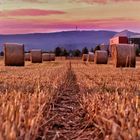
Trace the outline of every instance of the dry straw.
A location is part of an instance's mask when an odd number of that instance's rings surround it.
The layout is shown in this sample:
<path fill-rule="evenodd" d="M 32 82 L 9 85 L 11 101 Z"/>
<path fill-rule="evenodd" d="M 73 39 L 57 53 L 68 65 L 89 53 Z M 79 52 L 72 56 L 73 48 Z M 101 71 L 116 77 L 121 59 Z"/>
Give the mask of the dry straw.
<path fill-rule="evenodd" d="M 55 61 L 55 54 L 54 53 L 50 53 L 50 59 L 51 61 Z"/>
<path fill-rule="evenodd" d="M 83 54 L 82 56 L 82 60 L 85 61 L 87 61 L 88 57 L 88 54 Z"/>
<path fill-rule="evenodd" d="M 111 52 L 111 56 L 113 61 L 115 54 L 115 50 L 116 44 L 110 46 Z"/>
<path fill-rule="evenodd" d="M 114 62 L 116 67 L 135 67 L 136 63 L 136 49 L 135 45 L 127 44 L 119 44 L 115 46 L 114 49 Z"/>
<path fill-rule="evenodd" d="M 94 62 L 94 53 L 89 53 L 88 56 L 87 61 L 92 62 Z"/>
<path fill-rule="evenodd" d="M 25 61 L 30 61 L 30 53 L 25 53 Z"/>
<path fill-rule="evenodd" d="M 42 53 L 41 49 L 34 49 L 32 50 L 31 51 L 31 62 L 34 63 L 42 63 Z"/>
<path fill-rule="evenodd" d="M 51 61 L 50 54 L 48 53 L 43 53 L 42 56 L 43 61 Z"/>
<path fill-rule="evenodd" d="M 4 45 L 4 60 L 5 66 L 24 66 L 24 44 L 11 43 L 7 43 L 5 44 Z"/>
<path fill-rule="evenodd" d="M 105 51 L 101 50 L 103 51 L 99 50 L 95 52 L 95 55 L 94 60 L 95 64 L 107 64 L 108 60 L 108 55 L 107 51 Z"/>

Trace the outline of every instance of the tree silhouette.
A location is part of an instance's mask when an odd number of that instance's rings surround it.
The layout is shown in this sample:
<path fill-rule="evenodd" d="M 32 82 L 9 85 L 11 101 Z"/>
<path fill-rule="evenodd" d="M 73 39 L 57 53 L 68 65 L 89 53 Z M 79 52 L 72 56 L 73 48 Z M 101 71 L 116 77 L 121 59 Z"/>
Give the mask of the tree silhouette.
<path fill-rule="evenodd" d="M 79 57 L 81 55 L 81 51 L 78 49 L 77 49 L 73 51 L 73 55 L 77 57 Z"/>
<path fill-rule="evenodd" d="M 82 50 L 82 54 L 88 54 L 88 50 L 87 47 L 84 47 Z"/>
<path fill-rule="evenodd" d="M 95 51 L 100 50 L 100 45 L 98 45 L 94 48 L 93 52 L 95 53 Z"/>
<path fill-rule="evenodd" d="M 60 47 L 56 47 L 54 51 L 55 55 L 57 56 L 61 56 L 61 48 Z"/>

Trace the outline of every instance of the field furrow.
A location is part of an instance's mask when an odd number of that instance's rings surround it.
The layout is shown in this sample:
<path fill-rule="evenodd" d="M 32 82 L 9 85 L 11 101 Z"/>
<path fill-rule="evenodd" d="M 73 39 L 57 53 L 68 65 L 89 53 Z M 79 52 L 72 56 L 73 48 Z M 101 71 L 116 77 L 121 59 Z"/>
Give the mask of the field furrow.
<path fill-rule="evenodd" d="M 80 102 L 81 96 L 79 92 L 79 85 L 78 87 L 76 76 L 71 67 L 70 65 L 69 67 L 66 74 L 65 79 L 59 89 L 56 100 L 52 103 L 52 105 L 49 116 L 45 119 L 48 120 L 47 124 L 42 128 L 42 132 L 43 130 L 45 135 L 44 135 L 47 140 L 49 140 L 54 139 L 52 140 L 59 139 L 63 140 L 74 139 L 78 139 L 84 132 L 87 125 L 87 123 L 85 119 L 85 113 L 86 113 L 81 107 Z M 82 138 L 84 139 L 89 139 L 86 134 L 86 136 Z"/>

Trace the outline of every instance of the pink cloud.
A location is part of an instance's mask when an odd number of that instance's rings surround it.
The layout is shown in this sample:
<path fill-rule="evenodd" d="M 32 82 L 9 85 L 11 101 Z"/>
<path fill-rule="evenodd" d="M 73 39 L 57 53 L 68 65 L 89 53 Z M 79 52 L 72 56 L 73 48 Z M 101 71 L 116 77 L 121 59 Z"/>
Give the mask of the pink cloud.
<path fill-rule="evenodd" d="M 57 14 L 64 14 L 67 12 L 55 10 L 48 10 L 34 9 L 18 9 L 16 10 L 10 10 L 0 11 L 0 16 L 43 16 Z"/>
<path fill-rule="evenodd" d="M 101 4 L 106 4 L 112 2 L 140 2 L 140 0 L 73 0 L 71 1 L 78 2 L 82 2 L 90 4 L 98 3 Z"/>
<path fill-rule="evenodd" d="M 40 3 L 48 3 L 48 1 L 46 0 L 21 0 L 19 1 L 27 2 Z"/>
<path fill-rule="evenodd" d="M 108 29 L 112 30 L 125 29 L 131 29 L 131 30 L 140 28 L 140 22 L 139 20 L 120 18 L 116 18 L 114 19 L 104 19 L 96 20 L 98 19 L 86 20 L 68 21 L 48 21 L 44 19 L 40 20 L 22 20 L 18 21 L 15 19 L 9 19 L 1 20 L 0 23 L 0 34 L 3 33 L 3 34 L 12 33 L 20 33 L 39 32 L 48 32 L 52 31 L 69 30 L 74 30 L 77 25 L 78 27 L 78 29 Z"/>

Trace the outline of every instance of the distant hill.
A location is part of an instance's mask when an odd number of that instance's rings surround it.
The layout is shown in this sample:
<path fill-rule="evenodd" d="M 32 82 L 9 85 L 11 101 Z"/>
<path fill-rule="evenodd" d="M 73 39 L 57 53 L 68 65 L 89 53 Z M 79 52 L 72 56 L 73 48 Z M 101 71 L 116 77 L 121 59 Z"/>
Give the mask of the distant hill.
<path fill-rule="evenodd" d="M 127 36 L 129 37 L 133 35 L 137 35 L 140 33 L 129 32 L 131 31 L 125 30 L 120 32 L 108 31 L 101 30 L 99 31 L 69 31 L 50 33 L 40 33 L 28 34 L 10 35 L 0 35 L 0 52 L 2 49 L 2 44 L 7 42 L 20 43 L 24 43 L 25 45 L 25 49 L 28 50 L 33 49 L 40 48 L 45 51 L 49 51 L 54 50 L 57 46 L 62 47 L 63 47 L 69 50 L 76 49 L 80 49 L 80 51 L 83 47 L 87 47 L 90 49 L 91 47 L 95 47 L 96 45 L 104 43 L 105 44 L 109 44 L 109 39 L 113 37 L 114 36 Z"/>
<path fill-rule="evenodd" d="M 134 35 L 139 35 L 140 33 L 138 33 L 132 32 L 128 30 L 124 30 L 120 32 L 117 33 L 117 35 L 116 33 L 114 37 L 121 36 L 125 36 L 130 37 Z"/>
<path fill-rule="evenodd" d="M 102 31 L 68 31 L 52 33 L 40 33 L 28 34 L 10 35 L 0 35 L 0 47 L 2 51 L 2 44 L 6 42 L 10 42 L 23 43 L 25 44 L 25 49 L 28 50 L 35 48 L 40 48 L 45 51 L 55 50 L 53 49 L 57 47 L 57 46 L 64 47 L 67 49 L 80 49 L 80 50 L 85 46 L 89 48 L 94 47 L 98 44 L 105 43 L 103 44 L 107 44 L 109 43 L 109 39 L 114 36 L 117 32 L 100 30 Z"/>

